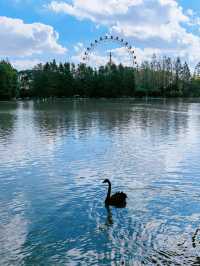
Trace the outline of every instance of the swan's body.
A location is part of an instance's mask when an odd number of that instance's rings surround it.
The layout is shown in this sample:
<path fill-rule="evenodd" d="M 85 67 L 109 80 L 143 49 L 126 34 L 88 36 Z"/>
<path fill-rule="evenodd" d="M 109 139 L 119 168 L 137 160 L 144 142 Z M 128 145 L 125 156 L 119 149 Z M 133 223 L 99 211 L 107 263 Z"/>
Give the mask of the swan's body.
<path fill-rule="evenodd" d="M 127 196 L 126 194 L 122 192 L 118 192 L 114 194 L 111 197 L 111 182 L 107 179 L 106 179 L 102 182 L 104 183 L 108 183 L 108 189 L 107 196 L 105 200 L 105 203 L 107 206 L 110 205 L 117 207 L 121 207 L 121 208 L 126 206 L 126 200 Z"/>

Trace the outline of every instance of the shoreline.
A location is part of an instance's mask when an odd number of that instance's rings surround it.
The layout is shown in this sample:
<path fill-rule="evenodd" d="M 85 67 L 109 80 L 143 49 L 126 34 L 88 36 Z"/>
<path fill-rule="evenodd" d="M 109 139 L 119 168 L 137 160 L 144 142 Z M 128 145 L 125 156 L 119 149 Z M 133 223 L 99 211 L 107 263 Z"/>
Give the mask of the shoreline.
<path fill-rule="evenodd" d="M 13 102 L 17 102 L 36 101 L 52 101 L 57 100 L 55 101 L 70 100 L 74 100 L 72 101 L 78 100 L 76 101 L 83 100 L 97 100 L 101 101 L 114 100 L 141 100 L 145 101 L 150 100 L 175 100 L 179 101 L 184 100 L 200 100 L 200 97 L 108 97 L 85 97 L 52 97 L 40 98 L 36 98 L 32 97 L 34 98 L 19 98 L 7 100 L 0 100 L 0 103 L 4 103 L 9 102 L 7 103 Z"/>

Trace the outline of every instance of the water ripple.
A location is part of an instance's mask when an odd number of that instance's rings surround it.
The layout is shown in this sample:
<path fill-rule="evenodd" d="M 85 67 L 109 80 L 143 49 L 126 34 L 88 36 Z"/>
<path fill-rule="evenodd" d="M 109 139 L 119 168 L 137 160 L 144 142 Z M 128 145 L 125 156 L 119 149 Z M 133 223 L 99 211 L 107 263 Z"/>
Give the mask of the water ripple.
<path fill-rule="evenodd" d="M 98 100 L 72 100 L 2 103 L 0 109 L 0 265 L 150 265 L 200 265 L 200 213 L 200 169 L 199 162 L 200 141 L 199 137 L 200 125 L 200 105 L 198 101 L 194 102 L 151 100 L 147 102 L 132 99 Z M 101 183 L 106 177 L 112 181 L 113 191 L 124 190 L 128 196 L 126 209 L 105 208 L 104 203 L 107 187 Z"/>

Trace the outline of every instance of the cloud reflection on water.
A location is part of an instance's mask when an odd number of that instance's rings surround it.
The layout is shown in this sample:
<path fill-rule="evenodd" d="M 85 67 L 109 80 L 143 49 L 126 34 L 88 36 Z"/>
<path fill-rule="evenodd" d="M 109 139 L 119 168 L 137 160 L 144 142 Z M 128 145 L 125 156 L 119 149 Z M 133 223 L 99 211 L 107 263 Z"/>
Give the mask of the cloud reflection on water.
<path fill-rule="evenodd" d="M 18 259 L 26 264 L 37 263 L 41 260 L 47 264 L 66 263 L 77 265 L 80 261 L 91 264 L 100 262 L 105 265 L 109 263 L 134 262 L 150 264 L 155 263 L 189 263 L 198 259 L 199 246 L 192 247 L 192 237 L 198 225 L 200 204 L 198 198 L 200 193 L 199 174 L 200 170 L 199 165 L 199 105 L 175 101 L 164 102 L 159 100 L 146 102 L 131 100 L 78 100 L 69 100 L 19 103 L 15 111 L 8 111 L 12 118 L 9 123 L 0 128 L 0 151 L 4 151 L 0 161 L 1 197 L 5 206 L 10 206 L 11 213 L 1 206 L 0 213 L 6 222 L 1 231 L 1 244 L 4 248 L 7 258 L 12 258 L 11 241 L 15 242 Z M 105 189 L 100 182 L 104 178 L 111 178 L 114 191 L 123 190 L 128 194 L 128 204 L 126 210 L 111 209 L 110 216 L 104 208 Z M 22 195 L 20 199 L 15 196 L 18 191 Z M 0 110 L 0 117 L 8 115 Z M 12 215 L 16 205 L 17 213 Z M 9 130 L 10 134 L 5 133 Z"/>

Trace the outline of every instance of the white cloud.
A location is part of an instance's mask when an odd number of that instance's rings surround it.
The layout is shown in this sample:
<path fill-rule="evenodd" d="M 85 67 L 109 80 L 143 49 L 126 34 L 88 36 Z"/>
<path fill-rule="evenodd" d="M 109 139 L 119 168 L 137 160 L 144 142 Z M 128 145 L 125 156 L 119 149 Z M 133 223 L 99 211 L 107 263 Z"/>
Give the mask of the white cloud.
<path fill-rule="evenodd" d="M 49 9 L 58 13 L 66 13 L 74 16 L 80 19 L 89 19 L 99 23 L 107 25 L 121 32 L 126 36 L 135 37 L 145 39 L 154 36 L 162 38 L 166 38 L 166 33 L 169 39 L 177 28 L 173 26 L 179 25 L 182 22 L 188 22 L 189 18 L 183 14 L 182 8 L 177 3 L 175 0 L 126 0 L 121 1 L 117 0 L 107 0 L 105 5 L 105 0 L 72 0 L 73 4 L 69 4 L 65 2 L 52 1 L 48 6 Z"/>
<path fill-rule="evenodd" d="M 20 19 L 16 19 L 5 17 L 0 16 L 0 57 L 9 56 L 29 56 L 34 54 L 51 53 L 58 54 L 62 54 L 66 52 L 66 48 L 59 44 L 58 41 L 59 36 L 57 32 L 51 26 L 40 23 L 36 23 L 28 24 L 24 23 L 24 21 Z"/>
<path fill-rule="evenodd" d="M 75 45 L 74 46 L 74 50 L 77 52 L 81 52 L 79 51 L 83 50 L 83 43 L 79 42 Z"/>
<path fill-rule="evenodd" d="M 129 66 L 133 66 L 133 57 L 128 53 L 126 48 L 122 47 L 121 48 L 117 48 L 110 51 L 112 52 L 114 58 L 113 61 L 118 64 L 121 63 L 124 65 Z M 161 56 L 162 52 L 160 49 L 144 48 L 145 49 L 138 48 L 134 48 L 136 56 L 137 54 L 137 58 L 136 60 L 139 65 L 143 60 L 148 60 L 148 61 L 152 59 L 152 55 L 155 53 L 157 56 Z"/>
<path fill-rule="evenodd" d="M 176 56 L 180 55 L 187 59 L 189 59 L 191 64 L 199 60 L 196 55 L 200 54 L 200 36 L 194 34 L 189 32 L 185 26 L 190 27 L 193 19 L 194 13 L 191 9 L 184 12 L 183 8 L 174 0 L 106 0 L 72 0 L 71 4 L 64 1 L 52 1 L 48 6 L 49 9 L 57 13 L 65 13 L 74 16 L 78 19 L 88 19 L 94 22 L 98 25 L 106 25 L 111 33 L 124 36 L 134 42 L 140 49 L 142 46 L 143 53 L 146 53 L 145 49 L 149 49 L 153 52 L 160 51 L 164 54 L 168 54 Z"/>
<path fill-rule="evenodd" d="M 48 5 L 48 8 L 57 13 L 62 12 L 78 17 L 80 19 L 88 18 L 94 21 L 102 20 L 103 19 L 110 20 L 109 17 L 114 15 L 121 14 L 126 14 L 128 10 L 130 7 L 139 5 L 144 1 L 142 0 L 125 0 L 121 1 L 117 0 L 108 0 L 105 4 L 105 0 L 72 0 L 73 4 L 69 4 L 65 2 L 61 2 L 53 1 Z"/>
<path fill-rule="evenodd" d="M 12 65 L 18 70 L 22 70 L 31 69 L 40 63 L 44 63 L 42 64 L 46 63 L 42 61 L 44 60 L 34 59 L 18 59 L 16 60 L 12 60 Z"/>
<path fill-rule="evenodd" d="M 108 57 L 104 55 L 103 55 L 100 53 L 99 52 L 93 53 L 90 54 L 90 57 L 88 61 L 83 61 L 83 53 L 81 51 L 77 51 L 77 54 L 71 57 L 71 61 L 75 63 L 75 64 L 79 64 L 80 62 L 85 63 L 88 65 L 92 66 L 93 67 L 98 67 L 102 65 L 105 65 L 108 61 Z"/>

